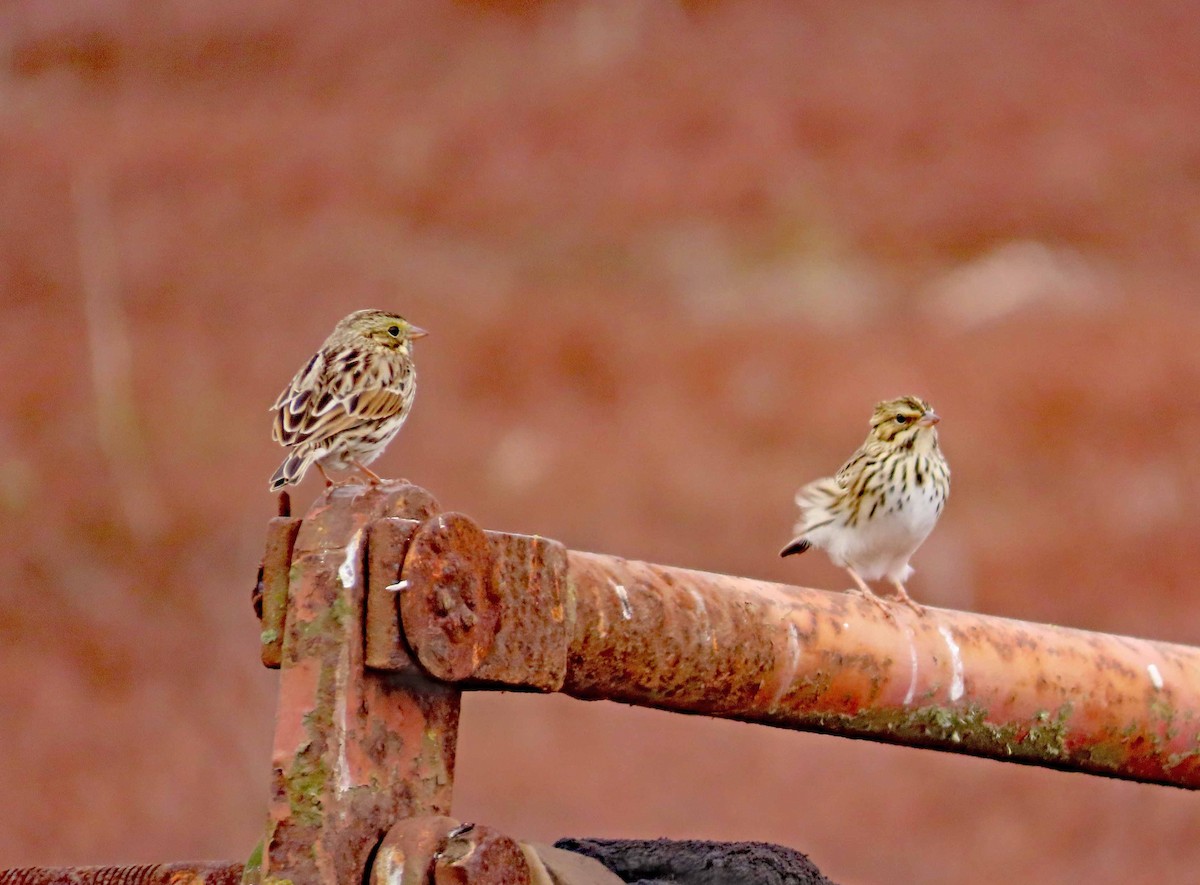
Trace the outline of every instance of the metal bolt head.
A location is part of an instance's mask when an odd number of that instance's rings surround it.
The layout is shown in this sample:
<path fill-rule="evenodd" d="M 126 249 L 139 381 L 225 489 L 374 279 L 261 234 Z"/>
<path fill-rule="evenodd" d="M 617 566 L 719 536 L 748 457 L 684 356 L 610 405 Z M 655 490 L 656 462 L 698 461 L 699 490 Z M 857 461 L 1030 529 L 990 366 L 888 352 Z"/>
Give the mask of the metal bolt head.
<path fill-rule="evenodd" d="M 499 621 L 491 546 L 484 532 L 472 521 L 461 514 L 449 513 L 430 518 L 418 528 L 409 545 L 402 569 L 406 589 L 399 602 L 402 626 L 423 667 L 438 678 L 453 681 L 469 677 L 493 645 Z"/>

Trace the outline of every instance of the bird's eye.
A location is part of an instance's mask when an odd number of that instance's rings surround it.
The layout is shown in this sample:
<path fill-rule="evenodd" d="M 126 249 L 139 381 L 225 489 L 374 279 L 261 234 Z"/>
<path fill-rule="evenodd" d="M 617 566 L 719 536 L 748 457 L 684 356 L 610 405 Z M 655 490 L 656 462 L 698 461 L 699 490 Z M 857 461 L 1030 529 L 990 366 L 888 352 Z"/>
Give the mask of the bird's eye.
<path fill-rule="evenodd" d="M 902 425 L 909 423 L 910 419 L 907 415 L 897 415 L 895 418 L 896 423 Z"/>
<path fill-rule="evenodd" d="M 387 330 L 388 334 L 394 337 L 399 337 L 401 329 L 396 325 L 391 325 Z"/>

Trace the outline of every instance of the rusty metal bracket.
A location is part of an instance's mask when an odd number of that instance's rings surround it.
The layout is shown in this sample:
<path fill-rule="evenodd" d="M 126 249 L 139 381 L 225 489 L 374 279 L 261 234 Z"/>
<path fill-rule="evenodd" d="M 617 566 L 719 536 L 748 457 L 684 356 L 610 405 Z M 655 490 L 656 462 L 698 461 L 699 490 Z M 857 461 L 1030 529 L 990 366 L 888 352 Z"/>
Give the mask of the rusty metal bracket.
<path fill-rule="evenodd" d="M 564 681 L 568 643 L 563 579 L 566 571 L 566 547 L 546 538 L 482 530 L 460 513 L 444 513 L 419 525 L 400 519 L 380 519 L 371 527 L 371 570 L 367 618 L 371 666 L 392 669 L 410 666 L 405 658 L 394 658 L 395 650 L 407 643 L 425 670 L 448 682 L 467 679 L 535 691 L 557 691 Z M 531 633 L 526 626 L 544 619 L 563 630 Z M 502 605 L 498 589 L 520 586 L 521 594 L 505 594 Z"/>
<path fill-rule="evenodd" d="M 261 659 L 264 666 L 275 669 L 280 668 L 283 645 L 283 629 L 287 605 L 289 568 L 301 520 L 286 516 L 270 519 L 265 552 L 256 589 L 256 609 L 259 614 L 262 628 Z"/>
<path fill-rule="evenodd" d="M 280 642 L 280 692 L 273 753 L 273 783 L 265 838 L 254 862 L 247 866 L 246 881 L 312 883 L 361 881 L 370 855 L 393 822 L 413 815 L 449 812 L 460 698 L 459 689 L 431 679 L 414 665 L 393 673 L 366 667 L 365 619 L 369 528 L 381 516 L 423 521 L 438 510 L 437 502 L 425 491 L 405 483 L 385 486 L 332 488 L 314 504 L 295 532 L 290 558 L 281 556 L 293 527 L 272 521 L 272 547 L 264 561 L 264 620 L 277 608 L 269 600 L 285 585 L 283 617 L 264 630 L 264 661 L 271 665 L 273 643 Z M 405 650 L 393 647 L 392 658 L 402 663 Z"/>

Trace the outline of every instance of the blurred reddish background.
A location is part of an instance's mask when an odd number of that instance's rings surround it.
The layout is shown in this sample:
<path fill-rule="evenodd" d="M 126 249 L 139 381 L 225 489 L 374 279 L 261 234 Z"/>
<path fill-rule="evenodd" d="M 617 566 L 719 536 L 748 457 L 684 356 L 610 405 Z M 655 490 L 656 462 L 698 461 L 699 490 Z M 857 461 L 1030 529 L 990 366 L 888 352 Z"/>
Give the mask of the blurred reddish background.
<path fill-rule="evenodd" d="M 836 468 L 862 439 L 874 400 L 909 391 L 935 403 L 956 483 L 943 523 L 917 557 L 912 591 L 929 603 L 1199 644 L 1195 555 L 1200 489 L 1200 304 L 1200 17 L 1189 2 L 717 3 L 624 2 L 360 4 L 29 0 L 0 8 L 0 298 L 0 504 L 6 530 L 0 612 L 0 866 L 246 857 L 263 823 L 276 675 L 260 668 L 249 591 L 274 502 L 265 485 L 282 454 L 270 440 L 267 405 L 339 317 L 360 306 L 394 307 L 433 333 L 418 346 L 421 386 L 412 420 L 376 468 L 418 482 L 489 528 L 544 533 L 578 548 L 838 589 L 847 579 L 816 555 L 781 562 L 797 484 Z M 1200 806 L 1183 792 L 911 750 L 549 697 L 485 694 L 466 700 L 455 813 L 531 838 L 579 835 L 761 839 L 798 847 L 842 882 L 1190 882 L 1200 864 Z M 301 510 L 318 489 L 311 480 L 295 496 Z"/>

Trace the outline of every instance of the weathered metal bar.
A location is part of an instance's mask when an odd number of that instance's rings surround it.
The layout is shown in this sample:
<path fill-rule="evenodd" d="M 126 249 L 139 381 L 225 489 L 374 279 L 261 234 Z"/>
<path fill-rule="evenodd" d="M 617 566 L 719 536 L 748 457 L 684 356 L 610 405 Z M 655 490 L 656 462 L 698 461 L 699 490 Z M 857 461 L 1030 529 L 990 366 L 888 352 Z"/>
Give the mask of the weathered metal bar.
<path fill-rule="evenodd" d="M 482 562 L 476 546 L 470 557 L 486 575 L 486 593 L 475 592 L 476 624 L 495 624 L 494 629 L 454 630 L 438 612 L 456 609 L 463 574 L 433 574 L 431 559 L 406 559 L 401 573 L 406 585 L 400 605 L 404 634 L 421 664 L 437 678 L 484 686 L 562 691 L 581 698 L 618 700 L 635 704 L 1190 788 L 1200 787 L 1200 649 L 929 607 L 923 616 L 896 605 L 887 614 L 859 597 L 570 551 L 546 539 L 487 533 L 492 562 Z M 439 535 L 453 548 L 446 518 L 421 525 L 416 534 Z M 440 601 L 434 609 L 427 601 L 434 587 Z"/>
<path fill-rule="evenodd" d="M 922 617 L 896 605 L 888 618 L 874 604 L 849 596 L 571 552 L 568 579 L 577 605 L 565 691 L 583 697 L 604 697 L 806 729 L 1179 786 L 1200 787 L 1200 649 L 931 608 Z"/>
<path fill-rule="evenodd" d="M 268 535 L 258 588 L 261 595 L 257 598 L 262 630 L 261 655 L 262 664 L 269 668 L 278 669 L 281 665 L 283 645 L 283 632 L 288 596 L 289 568 L 301 520 L 287 516 L 272 518 L 268 527 Z"/>
<path fill-rule="evenodd" d="M 273 752 L 273 779 L 265 839 L 246 867 L 245 882 L 345 883 L 362 881 L 370 855 L 395 821 L 417 814 L 449 812 L 461 692 L 455 686 L 435 681 L 408 660 L 404 648 L 393 649 L 391 672 L 366 667 L 364 626 L 368 533 L 372 522 L 388 515 L 424 521 L 439 509 L 430 494 L 415 486 L 400 483 L 379 487 L 334 487 L 317 500 L 299 525 L 275 519 L 263 568 L 264 663 L 271 665 L 278 647 L 280 686 Z M 402 532 L 388 538 L 391 550 L 403 557 L 407 537 Z"/>
<path fill-rule="evenodd" d="M 0 871 L 0 885 L 237 885 L 241 880 L 244 866 L 240 863 L 195 863 L 149 864 L 144 865 L 43 868 L 25 868 Z"/>

